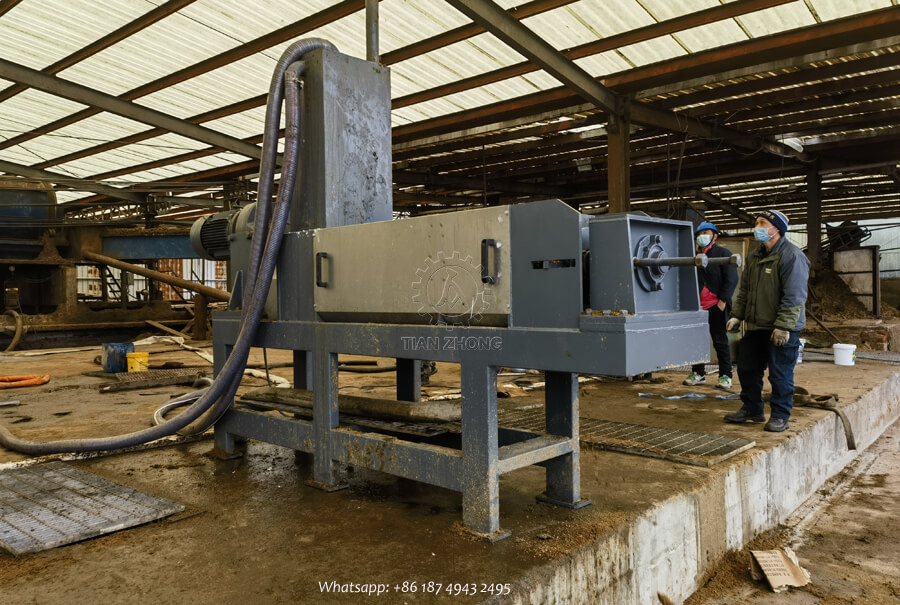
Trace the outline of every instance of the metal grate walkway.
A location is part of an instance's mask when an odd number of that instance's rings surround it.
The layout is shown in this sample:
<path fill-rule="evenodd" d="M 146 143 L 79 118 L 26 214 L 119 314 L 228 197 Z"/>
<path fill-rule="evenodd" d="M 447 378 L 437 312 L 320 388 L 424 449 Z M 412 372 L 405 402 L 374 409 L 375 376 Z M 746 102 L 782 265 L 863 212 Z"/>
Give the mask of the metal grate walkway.
<path fill-rule="evenodd" d="M 580 442 L 585 446 L 650 457 L 660 458 L 700 466 L 710 466 L 736 455 L 754 446 L 754 441 L 633 424 L 579 417 Z M 539 432 L 544 432 L 544 408 L 501 411 L 498 424 L 504 428 L 516 428 Z"/>
<path fill-rule="evenodd" d="M 109 533 L 159 519 L 184 510 L 184 505 L 148 495 L 79 470 L 60 462 L 51 462 L 43 464 L 0 472 L 0 546 L 15 555 L 33 553 Z"/>
<path fill-rule="evenodd" d="M 212 374 L 212 368 L 179 368 L 177 369 L 151 370 L 143 372 L 121 372 L 114 375 L 116 382 L 99 387 L 101 392 L 112 392 L 181 384 L 192 384 L 199 376 Z"/>

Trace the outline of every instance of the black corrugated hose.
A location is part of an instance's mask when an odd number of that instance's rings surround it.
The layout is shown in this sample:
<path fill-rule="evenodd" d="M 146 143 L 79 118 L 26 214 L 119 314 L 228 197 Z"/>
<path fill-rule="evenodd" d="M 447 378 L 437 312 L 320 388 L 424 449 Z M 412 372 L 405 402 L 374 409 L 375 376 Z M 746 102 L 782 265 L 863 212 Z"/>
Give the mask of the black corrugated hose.
<path fill-rule="evenodd" d="M 199 430 L 204 430 L 216 422 L 229 407 L 241 380 L 251 346 L 261 319 L 285 230 L 299 162 L 299 135 L 300 101 L 297 82 L 304 66 L 299 62 L 306 53 L 322 48 L 334 48 L 331 43 L 320 39 L 307 39 L 296 42 L 285 51 L 279 61 L 272 79 L 267 104 L 256 215 L 244 299 L 241 328 L 231 353 L 210 389 L 186 394 L 174 401 L 181 402 L 195 401 L 185 411 L 162 424 L 128 434 L 102 438 L 74 439 L 40 443 L 18 439 L 0 425 L 0 446 L 31 455 L 43 455 L 71 452 L 76 453 L 113 450 L 132 447 L 171 435 L 192 424 Z M 274 210 L 271 209 L 271 194 L 273 187 L 282 100 L 286 100 L 285 148 L 280 187 Z"/>

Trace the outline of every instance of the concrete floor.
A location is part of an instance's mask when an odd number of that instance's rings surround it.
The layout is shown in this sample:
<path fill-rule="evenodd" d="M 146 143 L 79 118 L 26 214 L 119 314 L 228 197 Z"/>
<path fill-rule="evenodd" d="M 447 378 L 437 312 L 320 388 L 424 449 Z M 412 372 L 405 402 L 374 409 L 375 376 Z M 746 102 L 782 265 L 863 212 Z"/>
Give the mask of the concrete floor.
<path fill-rule="evenodd" d="M 513 537 L 491 544 L 472 538 L 461 526 L 461 498 L 458 493 L 365 470 L 346 469 L 350 489 L 326 494 L 303 484 L 311 474 L 310 462 L 296 459 L 292 451 L 251 441 L 243 458 L 225 462 L 210 458 L 211 440 L 72 462 L 77 467 L 150 494 L 184 503 L 187 511 L 173 518 L 20 559 L 0 552 L 0 603 L 45 603 L 94 600 L 112 603 L 355 603 L 360 601 L 389 603 L 474 602 L 546 603 L 550 602 L 649 603 L 658 591 L 678 603 L 699 588 L 728 550 L 739 549 L 761 531 L 772 528 L 856 455 L 846 451 L 842 430 L 833 413 L 814 408 L 796 408 L 789 431 L 781 434 L 764 433 L 760 425 L 732 426 L 720 418 L 740 403 L 714 399 L 661 400 L 637 397 L 637 393 L 717 392 L 709 387 L 681 387 L 682 374 L 666 373 L 662 385 L 603 380 L 582 386 L 581 416 L 754 439 L 758 446 L 733 459 L 708 468 L 599 450 L 582 449 L 582 491 L 594 504 L 576 512 L 535 502 L 544 487 L 542 468 L 529 467 L 501 477 L 501 524 Z M 21 436 L 38 440 L 118 433 L 145 427 L 150 414 L 182 386 L 99 396 L 96 390 L 102 380 L 83 376 L 97 350 L 30 358 L 0 358 L 0 375 L 52 372 L 55 378 L 42 387 L 4 392 L 23 405 L 0 409 L 0 421 Z M 797 383 L 814 393 L 836 393 L 854 425 L 861 448 L 869 444 L 900 414 L 900 376 L 895 365 L 867 362 L 844 368 L 825 362 L 805 362 L 797 367 Z M 387 396 L 393 378 L 389 374 L 342 377 L 342 392 Z M 380 596 L 327 592 L 321 587 L 327 583 L 387 586 Z M 198 363 L 199 358 L 157 344 L 150 361 L 173 360 Z M 447 365 L 432 379 L 431 391 L 453 390 L 458 375 Z M 514 408 L 540 399 L 542 395 L 501 386 L 510 395 L 502 405 Z M 0 465 L 26 459 L 0 449 Z M 417 592 L 402 592 L 404 582 L 417 583 Z"/>

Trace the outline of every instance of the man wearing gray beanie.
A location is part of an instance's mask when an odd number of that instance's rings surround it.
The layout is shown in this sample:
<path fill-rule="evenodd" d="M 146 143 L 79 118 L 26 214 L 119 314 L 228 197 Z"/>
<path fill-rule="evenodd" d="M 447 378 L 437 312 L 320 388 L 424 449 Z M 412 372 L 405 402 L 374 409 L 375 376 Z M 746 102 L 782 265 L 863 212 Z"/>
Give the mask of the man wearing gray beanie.
<path fill-rule="evenodd" d="M 740 381 L 742 406 L 739 411 L 725 416 L 725 421 L 732 423 L 761 423 L 765 421 L 764 406 L 762 399 L 763 377 L 767 367 L 772 391 L 770 402 L 771 414 L 765 426 L 765 431 L 780 432 L 787 429 L 792 407 L 794 390 L 794 369 L 799 347 L 799 331 L 805 327 L 805 306 L 809 273 L 809 261 L 799 248 L 787 240 L 788 220 L 781 212 L 771 209 L 760 212 L 756 218 L 754 237 L 762 244 L 749 255 L 740 281 L 726 329 L 732 332 L 739 332 L 741 321 L 745 322 L 745 333 L 740 343 L 738 358 L 738 376 Z"/>

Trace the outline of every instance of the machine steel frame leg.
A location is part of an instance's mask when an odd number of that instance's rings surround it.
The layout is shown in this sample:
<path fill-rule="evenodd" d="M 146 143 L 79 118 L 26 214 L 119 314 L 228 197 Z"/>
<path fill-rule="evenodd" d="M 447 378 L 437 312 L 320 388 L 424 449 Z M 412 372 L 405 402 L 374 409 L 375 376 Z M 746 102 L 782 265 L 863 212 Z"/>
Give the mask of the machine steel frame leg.
<path fill-rule="evenodd" d="M 236 448 L 236 440 L 234 434 L 229 433 L 218 424 L 214 428 L 214 444 L 213 455 L 222 460 L 226 460 L 240 457 L 241 453 Z M 220 372 L 225 360 L 230 356 L 233 346 L 214 340 L 213 344 L 214 354 L 214 372 L 217 377 Z"/>
<path fill-rule="evenodd" d="M 413 359 L 397 358 L 396 361 L 397 368 L 396 373 L 397 382 L 396 387 L 398 401 L 421 402 L 421 361 Z"/>
<path fill-rule="evenodd" d="M 296 385 L 313 391 L 313 420 L 280 416 L 241 406 L 229 410 L 216 425 L 215 441 L 218 454 L 233 453 L 238 442 L 251 438 L 313 455 L 311 486 L 330 491 L 342 488 L 339 464 L 345 464 L 382 471 L 460 492 L 462 496 L 464 526 L 477 536 L 494 542 L 510 535 L 500 527 L 500 474 L 537 464 L 546 468 L 546 490 L 539 500 L 567 508 L 579 508 L 591 503 L 581 498 L 578 432 L 578 374 L 558 369 L 546 371 L 546 418 L 544 431 L 499 429 L 496 362 L 479 351 L 449 351 L 436 359 L 460 364 L 462 395 L 460 449 L 449 444 L 433 445 L 340 425 L 338 394 L 338 353 L 398 358 L 398 399 L 414 396 L 419 390 L 419 361 L 402 358 L 401 337 L 420 331 L 427 336 L 442 336 L 436 328 L 417 326 L 376 326 L 338 323 L 312 325 L 305 322 L 283 322 L 276 327 L 263 323 L 255 345 L 294 351 Z M 218 336 L 214 340 L 217 374 L 232 345 L 226 343 L 240 332 L 236 316 L 217 319 Z M 506 365 L 529 365 L 513 355 L 521 348 L 512 346 Z M 543 360 L 532 359 L 532 367 L 541 368 Z M 378 349 L 368 345 L 378 341 Z"/>
<path fill-rule="evenodd" d="M 335 491 L 349 487 L 338 480 L 334 461 L 331 456 L 331 431 L 337 428 L 339 424 L 338 384 L 339 380 L 338 367 L 338 354 L 327 350 L 323 344 L 324 338 L 317 340 L 313 363 L 313 412 L 312 433 L 315 446 L 314 450 L 313 477 L 307 484 L 325 491 Z"/>
<path fill-rule="evenodd" d="M 499 528 L 499 471 L 496 373 L 495 367 L 473 363 L 463 363 L 461 367 L 462 413 L 462 473 L 463 519 L 464 525 L 475 533 L 491 541 L 497 541 L 511 534 Z"/>
<path fill-rule="evenodd" d="M 312 370 L 313 366 L 312 355 L 310 351 L 295 350 L 293 353 L 293 369 L 294 389 L 312 390 L 313 380 Z"/>
<path fill-rule="evenodd" d="M 579 433 L 578 404 L 578 385 L 577 374 L 571 373 L 547 371 L 545 375 L 545 424 L 547 433 L 576 439 L 574 448 L 571 453 L 543 462 L 546 469 L 546 493 L 536 498 L 540 501 L 560 506 L 576 509 L 589 505 L 592 501 L 582 499 L 580 493 L 580 447 L 576 441 Z"/>

